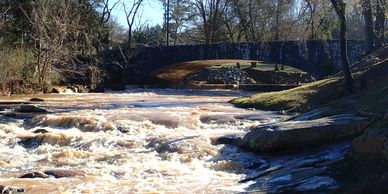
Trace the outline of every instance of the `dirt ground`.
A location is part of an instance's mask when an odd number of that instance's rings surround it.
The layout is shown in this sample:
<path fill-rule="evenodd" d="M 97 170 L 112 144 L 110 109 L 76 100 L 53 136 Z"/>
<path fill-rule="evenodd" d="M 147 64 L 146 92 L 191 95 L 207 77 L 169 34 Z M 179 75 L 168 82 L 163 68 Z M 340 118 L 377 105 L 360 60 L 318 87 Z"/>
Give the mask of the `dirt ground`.
<path fill-rule="evenodd" d="M 203 60 L 184 62 L 168 66 L 168 67 L 160 69 L 151 74 L 159 79 L 167 81 L 171 83 L 176 84 L 182 83 L 183 80 L 190 74 L 200 70 L 207 67 L 215 66 L 219 65 L 222 66 L 226 65 L 227 66 L 234 65 L 232 64 L 236 65 L 237 62 L 241 64 L 247 64 L 253 62 L 260 62 L 258 61 L 251 60 L 229 59 L 224 59 L 220 60 Z"/>

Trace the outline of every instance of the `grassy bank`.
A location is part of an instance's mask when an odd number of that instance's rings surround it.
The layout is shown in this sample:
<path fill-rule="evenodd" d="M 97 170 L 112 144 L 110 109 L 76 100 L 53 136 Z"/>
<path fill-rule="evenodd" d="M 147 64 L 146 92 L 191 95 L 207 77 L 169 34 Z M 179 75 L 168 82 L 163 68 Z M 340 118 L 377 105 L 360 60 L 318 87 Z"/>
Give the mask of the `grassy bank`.
<path fill-rule="evenodd" d="M 330 78 L 314 82 L 295 88 L 287 90 L 277 92 L 261 93 L 248 97 L 244 97 L 235 99 L 230 102 L 234 104 L 239 107 L 245 108 L 249 108 L 251 107 L 262 110 L 273 110 L 271 111 L 280 110 L 305 110 L 310 108 L 336 99 L 341 96 L 344 92 L 342 87 L 338 87 L 343 82 L 338 78 Z"/>
<path fill-rule="evenodd" d="M 296 88 L 283 91 L 257 94 L 247 97 L 238 98 L 231 101 L 236 106 L 244 108 L 254 108 L 263 110 L 280 111 L 297 111 L 302 112 L 324 104 L 334 107 L 342 106 L 351 102 L 351 108 L 353 111 L 374 112 L 380 112 L 387 111 L 388 97 L 388 47 L 384 47 L 375 52 L 356 63 L 352 65 L 352 70 L 355 77 L 354 83 L 356 92 L 355 94 L 346 96 L 347 93 L 344 88 L 341 72 L 331 78 L 326 79 L 310 83 Z"/>

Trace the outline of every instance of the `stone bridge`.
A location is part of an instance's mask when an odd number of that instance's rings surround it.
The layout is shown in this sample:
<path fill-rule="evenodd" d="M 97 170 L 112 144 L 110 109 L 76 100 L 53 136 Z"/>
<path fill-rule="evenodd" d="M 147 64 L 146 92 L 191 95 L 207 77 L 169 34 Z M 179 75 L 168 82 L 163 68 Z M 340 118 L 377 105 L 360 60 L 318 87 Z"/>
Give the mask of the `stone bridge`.
<path fill-rule="evenodd" d="M 157 47 L 143 47 L 136 56 L 134 61 L 136 64 L 136 71 L 127 70 L 131 72 L 125 72 L 125 77 L 137 77 L 130 82 L 140 82 L 152 72 L 160 68 L 177 63 L 196 60 L 221 59 L 237 59 L 258 60 L 267 63 L 276 63 L 283 64 L 298 68 L 310 73 L 318 79 L 336 72 L 340 70 L 341 66 L 340 55 L 340 45 L 338 40 L 330 40 L 326 41 L 316 40 L 308 41 L 275 41 L 263 42 L 241 43 L 222 43 L 212 44 L 190 45 L 167 46 Z M 349 59 L 351 63 L 357 61 L 365 52 L 364 45 L 364 41 L 358 40 L 348 40 Z M 132 72 L 136 72 L 135 76 Z"/>

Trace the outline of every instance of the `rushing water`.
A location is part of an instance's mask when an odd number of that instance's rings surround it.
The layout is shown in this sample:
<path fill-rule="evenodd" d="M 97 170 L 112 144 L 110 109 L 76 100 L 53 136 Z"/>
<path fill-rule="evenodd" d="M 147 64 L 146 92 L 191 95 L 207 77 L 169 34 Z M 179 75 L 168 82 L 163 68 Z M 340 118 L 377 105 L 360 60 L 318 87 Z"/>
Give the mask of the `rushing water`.
<path fill-rule="evenodd" d="M 24 188 L 30 193 L 176 193 L 230 193 L 250 191 L 259 191 L 276 192 L 283 184 L 282 188 L 293 186 L 300 190 L 307 190 L 322 186 L 328 188 L 335 187 L 335 181 L 329 177 L 319 175 L 331 161 L 340 159 L 347 148 L 347 144 L 335 145 L 324 150 L 310 151 L 302 155 L 273 157 L 245 152 L 232 145 L 214 145 L 214 138 L 229 134 L 244 135 L 251 126 L 274 122 L 283 117 L 270 112 L 235 108 L 227 102 L 233 98 L 248 94 L 234 91 L 209 91 L 132 89 L 122 93 L 80 94 L 64 94 L 37 96 L 46 100 L 37 104 L 52 110 L 51 114 L 36 115 L 32 118 L 26 117 L 17 118 L 0 117 L 0 185 Z M 24 173 L 42 171 L 49 169 L 77 169 L 85 172 L 85 176 L 69 178 L 24 179 L 18 178 Z M 17 96 L 15 97 L 3 97 L 0 101 L 28 101 L 32 96 Z M 24 145 L 19 142 L 28 138 L 39 139 L 40 144 Z M 38 129 L 44 129 L 50 132 L 44 134 L 32 133 Z M 316 173 L 302 173 L 307 171 Z"/>

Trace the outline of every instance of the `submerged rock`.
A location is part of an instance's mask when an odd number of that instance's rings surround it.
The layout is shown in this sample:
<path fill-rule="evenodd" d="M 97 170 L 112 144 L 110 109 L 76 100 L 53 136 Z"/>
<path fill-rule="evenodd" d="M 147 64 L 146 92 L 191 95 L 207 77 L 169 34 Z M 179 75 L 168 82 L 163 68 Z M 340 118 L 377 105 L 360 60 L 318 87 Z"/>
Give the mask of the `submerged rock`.
<path fill-rule="evenodd" d="M 17 109 L 16 110 L 17 112 L 26 113 L 49 113 L 49 111 L 45 108 L 39 107 L 35 105 L 22 105 Z"/>
<path fill-rule="evenodd" d="M 32 98 L 28 101 L 35 102 L 43 102 L 44 100 L 40 98 Z"/>
<path fill-rule="evenodd" d="M 203 123 L 207 123 L 207 124 L 211 123 L 218 124 L 233 123 L 237 123 L 237 120 L 232 116 L 234 115 L 201 115 L 200 117 L 200 121 Z"/>
<path fill-rule="evenodd" d="M 238 146 L 241 144 L 243 136 L 240 134 L 232 134 L 228 135 L 224 135 L 224 136 L 210 138 L 211 142 L 215 145 L 224 144 L 230 144 Z"/>
<path fill-rule="evenodd" d="M 18 143 L 27 149 L 34 149 L 46 143 L 52 145 L 64 146 L 69 145 L 72 139 L 72 137 L 63 133 L 34 133 L 36 134 L 19 135 L 18 138 L 21 139 Z"/>
<path fill-rule="evenodd" d="M 17 116 L 16 113 L 12 112 L 5 112 L 3 115 L 6 117 L 11 117 L 12 118 Z"/>
<path fill-rule="evenodd" d="M 2 194 L 6 194 L 19 193 L 26 192 L 26 190 L 25 189 L 17 188 L 9 187 L 1 185 L 0 186 L 0 193 Z"/>
<path fill-rule="evenodd" d="M 25 174 L 19 177 L 20 178 L 48 178 L 51 176 L 57 178 L 67 178 L 71 177 L 84 176 L 85 174 L 83 171 L 79 170 L 60 170 L 56 169 L 58 170 L 47 170 L 43 172 L 33 172 Z"/>
<path fill-rule="evenodd" d="M 38 129 L 32 132 L 35 133 L 42 133 L 43 134 L 48 133 L 50 132 L 45 129 Z"/>
<path fill-rule="evenodd" d="M 368 117 L 363 117 L 350 114 L 343 114 L 334 116 L 322 118 L 314 120 L 300 121 L 288 121 L 251 129 L 243 138 L 242 147 L 248 150 L 256 152 L 265 152 L 289 149 L 294 148 L 307 147 L 320 144 L 350 136 L 363 130 L 370 122 Z"/>
<path fill-rule="evenodd" d="M 38 147 L 42 144 L 43 140 L 44 139 L 41 139 L 33 137 L 26 137 L 28 138 L 21 139 L 18 143 L 24 147 L 24 148 L 29 149 L 33 149 Z"/>
<path fill-rule="evenodd" d="M 47 170 L 43 172 L 45 173 L 43 174 L 49 175 L 47 176 L 52 176 L 56 178 L 66 178 L 71 177 L 84 176 L 85 174 L 85 172 L 81 170 Z"/>
<path fill-rule="evenodd" d="M 44 174 L 40 172 L 33 172 L 25 174 L 24 174 L 18 178 L 48 178 L 48 175 Z"/>

